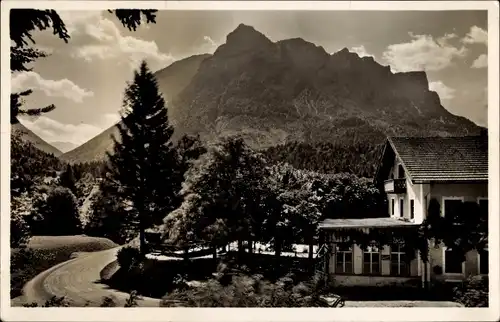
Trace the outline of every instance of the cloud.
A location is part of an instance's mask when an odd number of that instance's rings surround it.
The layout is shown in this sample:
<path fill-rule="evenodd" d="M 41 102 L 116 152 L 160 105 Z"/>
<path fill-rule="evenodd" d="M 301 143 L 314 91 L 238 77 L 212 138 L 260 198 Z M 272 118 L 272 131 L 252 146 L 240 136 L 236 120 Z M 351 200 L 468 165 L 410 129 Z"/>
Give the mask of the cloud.
<path fill-rule="evenodd" d="M 170 54 L 161 53 L 155 41 L 149 41 L 130 36 L 122 36 L 120 29 L 112 20 L 105 18 L 100 14 L 89 14 L 73 15 L 71 19 L 70 28 L 72 31 L 72 37 L 86 37 L 90 38 L 86 45 L 78 46 L 73 49 L 72 56 L 76 58 L 81 58 L 88 62 L 99 60 L 112 60 L 119 63 L 124 63 L 133 69 L 137 68 L 141 60 L 146 60 L 150 65 L 153 70 L 162 68 L 176 60 Z"/>
<path fill-rule="evenodd" d="M 211 38 L 208 36 L 204 36 L 203 39 L 209 43 L 209 44 L 213 46 L 217 46 L 216 42 Z"/>
<path fill-rule="evenodd" d="M 474 60 L 471 66 L 473 68 L 484 68 L 488 66 L 488 58 L 487 54 L 483 54 L 478 57 L 478 58 Z"/>
<path fill-rule="evenodd" d="M 462 40 L 463 43 L 468 44 L 486 44 L 487 46 L 488 40 L 488 35 L 487 31 L 483 30 L 482 28 L 475 26 L 474 25 Z"/>
<path fill-rule="evenodd" d="M 441 100 L 450 100 L 454 97 L 455 89 L 451 88 L 446 85 L 441 81 L 435 81 L 429 83 L 429 89 L 432 91 L 437 92 Z"/>
<path fill-rule="evenodd" d="M 350 51 L 358 54 L 359 57 L 374 57 L 374 55 L 368 53 L 366 49 L 363 45 L 361 45 L 359 46 L 352 47 L 348 50 Z"/>
<path fill-rule="evenodd" d="M 63 141 L 72 143 L 76 145 L 81 145 L 104 130 L 98 126 L 91 124 L 81 123 L 76 125 L 74 124 L 65 124 L 57 121 L 45 116 L 41 116 L 35 119 L 23 117 L 21 119 L 21 123 L 48 142 Z"/>
<path fill-rule="evenodd" d="M 202 44 L 199 49 L 200 52 L 213 53 L 218 47 L 220 45 L 209 36 L 203 36 L 203 38 L 204 42 Z"/>
<path fill-rule="evenodd" d="M 30 71 L 17 74 L 12 77 L 11 87 L 13 92 L 29 89 L 38 90 L 42 91 L 46 95 L 50 97 L 62 97 L 78 103 L 82 102 L 84 98 L 93 96 L 94 92 L 83 89 L 68 79 L 52 80 L 48 80 L 41 77 L 38 73 Z"/>
<path fill-rule="evenodd" d="M 389 45 L 383 55 L 383 59 L 388 62 L 393 70 L 397 72 L 403 72 L 420 70 L 433 71 L 441 70 L 453 64 L 453 59 L 466 56 L 467 51 L 465 47 L 458 48 L 447 42 L 457 36 L 453 34 L 446 34 L 442 37 L 435 39 L 430 35 L 416 35 L 410 32 L 409 34 L 412 39 L 410 42 Z"/>

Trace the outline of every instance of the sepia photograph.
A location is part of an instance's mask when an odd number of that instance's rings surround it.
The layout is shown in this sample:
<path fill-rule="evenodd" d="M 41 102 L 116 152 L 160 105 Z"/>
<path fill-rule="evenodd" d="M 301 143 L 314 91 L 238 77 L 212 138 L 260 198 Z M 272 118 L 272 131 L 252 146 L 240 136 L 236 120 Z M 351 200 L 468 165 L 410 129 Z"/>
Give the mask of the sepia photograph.
<path fill-rule="evenodd" d="M 99 316 L 102 308 L 163 308 L 165 312 L 182 308 L 310 308 L 324 313 L 322 319 L 334 319 L 343 313 L 372 308 L 439 308 L 440 315 L 433 319 L 472 319 L 453 310 L 480 308 L 476 320 L 498 320 L 498 178 L 498 4 L 490 1 L 458 1 L 455 7 L 433 1 L 415 2 L 406 9 L 403 1 L 360 3 L 327 2 L 252 2 L 4 1 L 2 5 L 2 191 L 2 284 L 2 320 L 36 320 L 50 308 L 80 308 L 102 318 L 130 320 L 129 310 Z M 85 320 L 84 315 L 64 311 L 64 321 Z M 409 312 L 399 315 L 400 320 L 431 318 Z M 385 316 L 367 311 L 364 319 L 387 320 Z M 202 314 L 188 313 L 182 320 L 209 319 Z M 161 313 L 155 319 L 174 320 L 173 313 Z M 276 315 L 260 311 L 259 318 L 272 319 Z M 315 319 L 314 310 L 301 317 Z"/>

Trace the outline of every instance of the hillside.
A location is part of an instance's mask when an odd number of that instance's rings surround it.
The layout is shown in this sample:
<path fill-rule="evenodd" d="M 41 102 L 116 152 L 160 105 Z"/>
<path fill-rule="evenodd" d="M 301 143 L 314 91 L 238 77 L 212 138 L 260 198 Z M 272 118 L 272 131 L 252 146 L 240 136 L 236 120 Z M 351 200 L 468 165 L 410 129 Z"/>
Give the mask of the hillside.
<path fill-rule="evenodd" d="M 55 147 L 48 143 L 42 139 L 37 135 L 20 123 L 11 124 L 11 131 L 19 134 L 23 141 L 30 142 L 33 146 L 46 153 L 52 154 L 55 156 L 59 156 L 63 153 Z"/>
<path fill-rule="evenodd" d="M 75 143 L 63 141 L 53 141 L 49 143 L 55 147 L 63 153 L 67 152 L 79 146 Z"/>
<path fill-rule="evenodd" d="M 171 100 L 174 97 L 188 84 L 195 73 L 196 73 L 200 63 L 210 55 L 207 54 L 203 55 L 196 55 L 173 63 L 167 67 L 155 73 L 160 88 L 167 101 Z M 112 151 L 113 143 L 111 135 L 118 136 L 118 131 L 114 125 L 82 145 L 72 150 L 65 153 L 61 156 L 62 160 L 73 163 L 76 162 L 86 162 L 105 159 L 106 151 Z M 175 119 L 171 122 L 175 123 Z"/>
<path fill-rule="evenodd" d="M 364 142 L 376 145 L 382 142 L 386 135 L 456 135 L 477 134 L 481 129 L 468 119 L 451 114 L 442 106 L 438 94 L 430 90 L 426 72 L 392 73 L 389 67 L 380 65 L 370 57 L 361 57 L 345 49 L 330 55 L 323 48 L 299 38 L 273 42 L 250 26 L 239 25 L 212 55 L 195 56 L 175 63 L 157 73 L 159 87 L 169 101 L 169 116 L 176 129 L 175 138 L 187 133 L 192 134 L 198 133 L 206 140 L 229 135 L 241 135 L 253 148 L 262 149 L 295 141 L 315 145 L 322 142 L 334 144 L 354 145 Z M 63 155 L 63 159 L 73 161 L 86 161 L 104 156 L 104 150 L 112 146 L 108 136 L 113 130 L 109 129 L 80 147 Z"/>

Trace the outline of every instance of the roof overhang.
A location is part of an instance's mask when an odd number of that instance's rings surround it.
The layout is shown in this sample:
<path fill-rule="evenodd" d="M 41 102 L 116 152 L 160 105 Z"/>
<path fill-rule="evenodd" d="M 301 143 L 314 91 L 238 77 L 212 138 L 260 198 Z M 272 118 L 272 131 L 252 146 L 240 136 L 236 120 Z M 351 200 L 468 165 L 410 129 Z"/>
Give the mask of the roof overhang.
<path fill-rule="evenodd" d="M 458 178 L 455 178 L 451 179 L 416 179 L 411 183 L 418 184 L 440 184 L 438 183 L 445 184 L 460 184 L 479 183 L 488 183 L 488 178 L 479 178 L 475 179 L 465 178 L 464 179 Z"/>
<path fill-rule="evenodd" d="M 351 219 L 327 219 L 319 223 L 319 228 L 324 230 L 347 229 L 372 228 L 379 228 L 402 227 L 416 227 L 420 225 L 415 223 L 405 221 L 398 219 L 387 217 L 383 217 L 381 218 L 373 218 Z"/>

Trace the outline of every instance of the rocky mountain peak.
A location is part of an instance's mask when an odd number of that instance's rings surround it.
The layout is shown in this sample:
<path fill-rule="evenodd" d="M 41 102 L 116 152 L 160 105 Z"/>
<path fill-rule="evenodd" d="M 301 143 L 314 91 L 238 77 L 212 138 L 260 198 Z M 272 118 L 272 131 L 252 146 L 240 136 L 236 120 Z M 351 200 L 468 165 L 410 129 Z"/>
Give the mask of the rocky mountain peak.
<path fill-rule="evenodd" d="M 229 47 L 234 50 L 241 51 L 245 51 L 249 49 L 257 49 L 263 47 L 269 46 L 273 44 L 266 36 L 258 31 L 254 27 L 247 25 L 243 24 L 239 24 L 235 30 L 228 34 L 226 38 L 226 43 L 222 46 L 226 49 Z"/>

